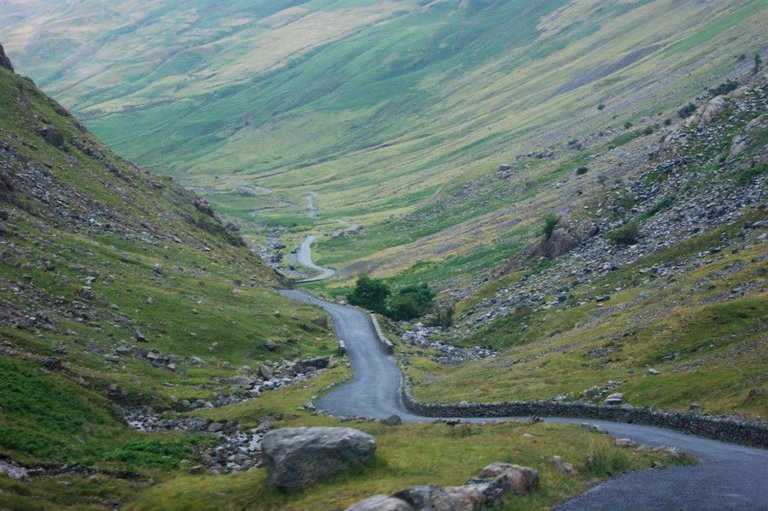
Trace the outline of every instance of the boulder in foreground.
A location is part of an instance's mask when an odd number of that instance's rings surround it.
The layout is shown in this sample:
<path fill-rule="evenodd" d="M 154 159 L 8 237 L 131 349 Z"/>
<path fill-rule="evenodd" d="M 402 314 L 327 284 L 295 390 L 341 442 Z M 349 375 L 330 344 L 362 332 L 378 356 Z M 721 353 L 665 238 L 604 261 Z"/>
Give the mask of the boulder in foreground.
<path fill-rule="evenodd" d="M 376 447 L 373 437 L 363 432 L 351 428 L 303 427 L 301 428 L 284 428 L 271 431 L 264 436 L 262 446 L 270 481 L 276 487 L 282 491 L 289 492 L 300 490 L 315 482 L 319 481 L 352 467 L 369 462 L 373 457 Z"/>

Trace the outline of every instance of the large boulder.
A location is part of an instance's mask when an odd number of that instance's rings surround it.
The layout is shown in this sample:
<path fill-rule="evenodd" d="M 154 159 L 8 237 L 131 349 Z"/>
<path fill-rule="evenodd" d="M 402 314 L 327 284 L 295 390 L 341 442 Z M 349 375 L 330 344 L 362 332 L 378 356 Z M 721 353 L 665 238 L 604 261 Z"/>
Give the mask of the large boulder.
<path fill-rule="evenodd" d="M 527 495 L 534 491 L 538 486 L 539 482 L 539 476 L 537 471 L 531 468 L 507 463 L 495 462 L 483 468 L 478 476 L 487 479 L 493 479 L 499 477 L 503 477 L 512 492 L 518 495 Z"/>
<path fill-rule="evenodd" d="M 304 427 L 302 428 L 283 428 L 268 432 L 263 438 L 262 447 L 270 482 L 281 491 L 288 492 L 300 490 L 315 482 L 319 481 L 352 467 L 369 462 L 373 457 L 376 447 L 373 437 L 363 432 L 350 428 L 340 428 Z"/>
<path fill-rule="evenodd" d="M 379 495 L 374 496 L 359 502 L 348 508 L 346 511 L 414 511 L 413 507 L 401 499 Z"/>

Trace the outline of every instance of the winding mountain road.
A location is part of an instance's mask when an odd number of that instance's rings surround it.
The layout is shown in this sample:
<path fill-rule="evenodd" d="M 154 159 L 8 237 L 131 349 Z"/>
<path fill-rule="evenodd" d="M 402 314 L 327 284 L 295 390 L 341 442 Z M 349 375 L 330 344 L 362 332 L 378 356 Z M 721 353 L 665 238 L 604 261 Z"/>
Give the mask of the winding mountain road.
<path fill-rule="evenodd" d="M 618 438 L 630 438 L 640 444 L 655 446 L 675 446 L 699 458 L 699 465 L 637 472 L 616 477 L 597 486 L 558 507 L 562 511 L 585 510 L 768 510 L 768 451 L 708 439 L 656 427 L 574 418 L 546 418 L 551 422 L 569 422 L 594 424 Z M 322 307 L 332 316 L 337 337 L 344 340 L 354 371 L 354 380 L 322 397 L 317 404 L 319 408 L 337 416 L 364 416 L 384 419 L 396 413 L 406 422 L 427 422 L 435 419 L 412 414 L 405 407 L 400 394 L 400 373 L 395 359 L 381 347 L 366 313 L 357 309 L 325 301 L 299 290 L 287 290 L 282 293 L 291 298 Z"/>
<path fill-rule="evenodd" d="M 318 266 L 313 262 L 312 257 L 311 246 L 316 239 L 316 236 L 308 236 L 301 244 L 296 254 L 296 261 L 301 265 L 307 268 L 321 272 L 317 275 L 299 280 L 297 282 L 311 282 L 324 280 L 329 278 L 335 274 L 336 270 L 328 268 L 323 268 Z"/>

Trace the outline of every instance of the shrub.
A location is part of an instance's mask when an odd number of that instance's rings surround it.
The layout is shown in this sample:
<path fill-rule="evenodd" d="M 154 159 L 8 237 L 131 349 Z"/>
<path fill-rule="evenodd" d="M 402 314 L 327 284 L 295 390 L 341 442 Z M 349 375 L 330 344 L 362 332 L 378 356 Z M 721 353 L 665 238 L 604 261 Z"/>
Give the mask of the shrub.
<path fill-rule="evenodd" d="M 637 223 L 631 222 L 607 234 L 607 238 L 613 242 L 620 245 L 632 245 L 636 244 L 639 238 L 639 231 Z"/>
<path fill-rule="evenodd" d="M 366 276 L 360 276 L 356 283 L 355 289 L 346 297 L 349 304 L 365 308 L 376 312 L 387 313 L 386 301 L 392 292 L 384 281 L 370 278 Z"/>
<path fill-rule="evenodd" d="M 542 229 L 545 239 L 550 239 L 549 238 L 560 220 L 560 217 L 552 213 L 550 213 L 544 216 L 544 224 Z"/>
<path fill-rule="evenodd" d="M 714 88 L 708 90 L 708 92 L 713 96 L 717 96 L 726 94 L 738 88 L 738 81 L 734 80 L 727 80 L 727 81 Z"/>
<path fill-rule="evenodd" d="M 584 466 L 584 472 L 593 477 L 605 477 L 625 472 L 630 469 L 631 464 L 630 460 L 623 452 L 607 447 L 597 447 L 593 445 L 590 449 L 590 454 Z"/>
<path fill-rule="evenodd" d="M 435 294 L 426 283 L 416 286 L 409 286 L 401 289 L 388 300 L 387 307 L 385 314 L 390 318 L 396 320 L 405 321 L 417 318 L 427 313 L 433 306 Z"/>
<path fill-rule="evenodd" d="M 696 105 L 692 103 L 689 102 L 686 106 L 683 107 L 678 110 L 678 116 L 683 119 L 685 119 L 691 116 L 696 110 Z"/>
<path fill-rule="evenodd" d="M 438 308 L 434 318 L 431 323 L 432 326 L 447 327 L 452 326 L 455 312 L 453 305 L 446 305 Z"/>
<path fill-rule="evenodd" d="M 578 175 L 582 175 L 586 174 L 589 170 L 588 167 L 584 166 L 577 168 L 576 173 Z"/>

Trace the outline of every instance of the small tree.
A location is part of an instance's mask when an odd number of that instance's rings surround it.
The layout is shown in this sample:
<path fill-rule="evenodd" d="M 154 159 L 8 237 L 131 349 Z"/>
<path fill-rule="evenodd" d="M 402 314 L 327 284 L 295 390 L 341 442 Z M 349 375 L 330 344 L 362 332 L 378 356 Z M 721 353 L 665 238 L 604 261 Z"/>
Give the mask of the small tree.
<path fill-rule="evenodd" d="M 560 217 L 552 213 L 550 213 L 544 216 L 544 224 L 542 229 L 545 239 L 549 239 L 560 220 Z"/>
<path fill-rule="evenodd" d="M 606 237 L 613 242 L 620 245 L 625 245 L 627 246 L 637 244 L 639 237 L 639 232 L 637 223 L 631 222 L 607 234 Z"/>
<path fill-rule="evenodd" d="M 387 304 L 387 310 L 386 315 L 392 319 L 404 321 L 410 320 L 424 315 L 432 308 L 435 294 L 426 283 L 416 286 L 408 286 L 399 290 L 398 292 L 390 297 Z"/>
<path fill-rule="evenodd" d="M 373 279 L 366 276 L 360 276 L 356 283 L 355 289 L 347 297 L 348 303 L 380 313 L 385 313 L 387 309 L 386 304 L 386 299 L 390 296 L 391 292 L 386 283 L 381 280 Z"/>
<path fill-rule="evenodd" d="M 678 110 L 678 116 L 683 119 L 685 119 L 691 116 L 696 110 L 696 105 L 692 103 L 689 102 L 686 106 L 683 107 Z"/>
<path fill-rule="evenodd" d="M 757 52 L 754 56 L 754 62 L 753 73 L 756 74 L 759 72 L 762 63 L 762 59 L 758 53 Z"/>
<path fill-rule="evenodd" d="M 597 108 L 599 111 L 603 111 L 605 109 L 605 105 L 601 103 L 601 104 L 598 105 Z"/>
<path fill-rule="evenodd" d="M 578 175 L 582 175 L 586 174 L 589 170 L 588 167 L 584 166 L 577 168 L 576 173 Z"/>

